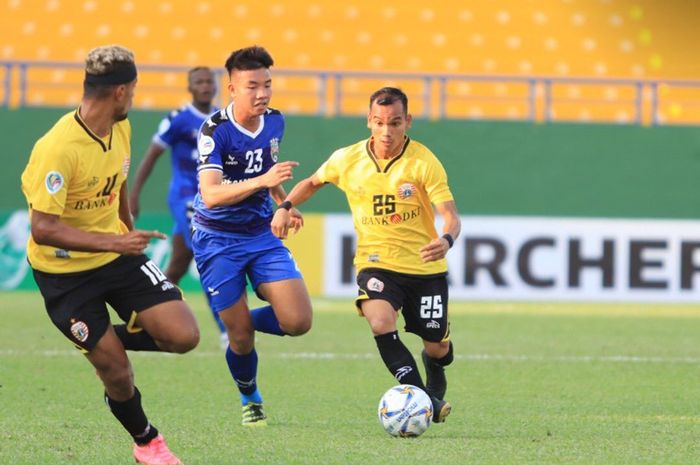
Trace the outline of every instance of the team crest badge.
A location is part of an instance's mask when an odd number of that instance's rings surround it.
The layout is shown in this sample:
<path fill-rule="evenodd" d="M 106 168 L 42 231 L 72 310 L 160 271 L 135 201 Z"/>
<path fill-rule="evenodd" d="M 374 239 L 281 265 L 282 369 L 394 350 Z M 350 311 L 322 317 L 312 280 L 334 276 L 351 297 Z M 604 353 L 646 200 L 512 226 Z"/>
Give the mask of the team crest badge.
<path fill-rule="evenodd" d="M 400 185 L 398 189 L 398 194 L 399 198 L 404 199 L 404 200 L 416 194 L 416 188 L 413 184 L 409 183 L 405 183 L 401 185 Z"/>
<path fill-rule="evenodd" d="M 48 192 L 53 195 L 60 190 L 63 186 L 64 180 L 61 174 L 57 171 L 51 171 L 47 173 L 45 180 L 45 185 Z"/>
<path fill-rule="evenodd" d="M 384 283 L 378 279 L 374 277 L 373 277 L 368 280 L 367 285 L 368 290 L 376 292 L 382 292 L 384 288 Z"/>
<path fill-rule="evenodd" d="M 71 333 L 75 338 L 77 340 L 81 342 L 85 342 L 89 335 L 89 329 L 86 323 L 82 321 L 76 321 L 71 325 L 70 329 Z"/>
<path fill-rule="evenodd" d="M 279 154 L 279 140 L 278 138 L 274 138 L 270 140 L 270 155 L 274 162 L 277 162 Z"/>

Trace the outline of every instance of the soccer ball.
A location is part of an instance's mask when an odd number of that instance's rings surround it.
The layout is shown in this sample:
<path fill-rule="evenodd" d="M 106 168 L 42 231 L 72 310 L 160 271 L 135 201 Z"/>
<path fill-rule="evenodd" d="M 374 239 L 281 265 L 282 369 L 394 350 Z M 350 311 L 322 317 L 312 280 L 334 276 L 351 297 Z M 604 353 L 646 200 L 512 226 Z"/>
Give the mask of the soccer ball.
<path fill-rule="evenodd" d="M 380 423 L 387 433 L 393 436 L 404 437 L 417 437 L 426 431 L 431 423 L 433 415 L 432 403 L 428 395 L 418 387 L 404 384 L 395 386 L 384 393 L 378 405 L 378 416 Z"/>

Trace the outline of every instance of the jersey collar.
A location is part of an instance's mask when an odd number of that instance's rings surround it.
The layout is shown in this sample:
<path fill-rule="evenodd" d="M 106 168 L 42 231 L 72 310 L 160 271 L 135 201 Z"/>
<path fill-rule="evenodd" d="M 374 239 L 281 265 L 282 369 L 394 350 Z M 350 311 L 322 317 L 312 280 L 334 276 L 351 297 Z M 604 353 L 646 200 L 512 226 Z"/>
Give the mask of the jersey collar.
<path fill-rule="evenodd" d="M 78 123 L 90 137 L 100 144 L 104 152 L 111 150 L 112 139 L 113 133 L 113 128 L 110 129 L 110 133 L 109 138 L 108 145 L 105 145 L 104 141 L 91 130 L 82 119 L 79 114 L 80 108 L 78 108 L 74 114 L 74 118 Z"/>
<path fill-rule="evenodd" d="M 209 116 L 209 114 L 204 113 L 199 110 L 191 103 L 190 102 L 187 106 L 188 110 L 196 116 L 202 119 L 206 120 Z M 218 111 L 214 106 L 211 107 L 212 111 L 211 113 Z"/>
<path fill-rule="evenodd" d="M 368 155 L 374 164 L 376 168 L 379 173 L 383 172 L 386 173 L 395 162 L 403 156 L 411 139 L 407 136 L 405 136 L 404 142 L 402 147 L 400 153 L 394 157 L 388 162 L 383 171 L 382 170 L 377 160 L 376 156 L 373 152 L 371 144 L 372 137 L 369 138 L 366 143 L 366 151 Z"/>
<path fill-rule="evenodd" d="M 231 122 L 239 131 L 248 136 L 252 138 L 255 138 L 263 131 L 265 119 L 264 119 L 263 115 L 259 116 L 259 124 L 257 129 L 254 133 L 250 131 L 235 121 L 233 114 L 233 102 L 227 106 L 226 111 L 228 117 Z"/>

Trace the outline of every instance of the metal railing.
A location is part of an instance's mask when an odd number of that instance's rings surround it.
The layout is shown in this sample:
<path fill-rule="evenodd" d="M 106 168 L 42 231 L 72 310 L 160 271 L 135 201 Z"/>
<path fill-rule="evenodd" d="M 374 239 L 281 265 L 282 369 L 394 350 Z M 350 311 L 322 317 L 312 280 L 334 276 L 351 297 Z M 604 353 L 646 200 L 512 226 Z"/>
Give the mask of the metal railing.
<path fill-rule="evenodd" d="M 411 110 L 414 115 L 435 119 L 457 118 L 549 122 L 555 121 L 610 122 L 633 124 L 677 124 L 700 125 L 700 80 L 609 79 L 566 77 L 372 72 L 274 69 L 275 104 L 289 113 L 331 116 L 364 114 L 368 97 L 373 90 L 385 85 L 401 86 L 411 98 Z M 1 105 L 5 107 L 50 106 L 73 106 L 80 100 L 83 64 L 71 62 L 29 61 L 0 61 Z M 140 65 L 136 107 L 169 109 L 182 102 L 186 71 L 190 68 L 184 66 Z M 227 77 L 224 71 L 213 68 L 221 89 L 225 86 Z M 226 92 L 219 92 L 217 99 L 220 107 L 227 102 Z"/>

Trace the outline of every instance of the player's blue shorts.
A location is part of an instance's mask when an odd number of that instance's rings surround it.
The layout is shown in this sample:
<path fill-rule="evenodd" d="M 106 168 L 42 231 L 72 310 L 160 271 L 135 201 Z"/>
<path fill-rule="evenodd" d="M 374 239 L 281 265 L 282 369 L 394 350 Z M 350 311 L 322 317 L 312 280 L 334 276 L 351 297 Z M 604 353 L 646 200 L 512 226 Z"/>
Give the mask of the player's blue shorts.
<path fill-rule="evenodd" d="M 300 272 L 290 252 L 276 236 L 269 230 L 259 235 L 251 236 L 219 234 L 196 229 L 192 238 L 193 251 L 203 288 L 209 297 L 212 310 L 217 312 L 227 308 L 236 303 L 245 291 L 247 276 L 256 291 L 260 284 L 302 277 Z"/>
<path fill-rule="evenodd" d="M 183 238 L 188 249 L 192 250 L 191 231 L 191 223 L 194 211 L 192 206 L 193 198 L 191 197 L 168 197 L 168 203 L 174 223 L 172 235 L 181 235 Z"/>

